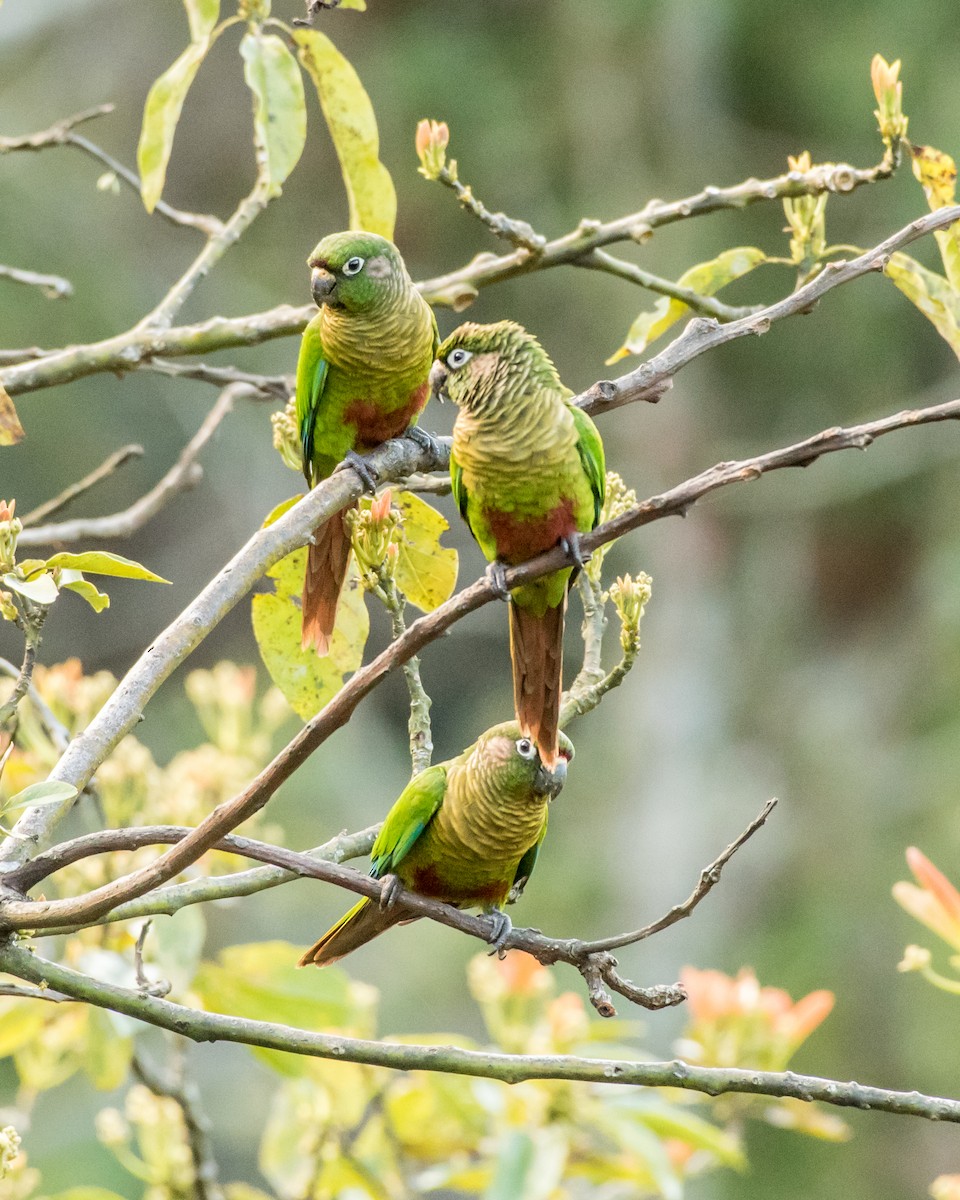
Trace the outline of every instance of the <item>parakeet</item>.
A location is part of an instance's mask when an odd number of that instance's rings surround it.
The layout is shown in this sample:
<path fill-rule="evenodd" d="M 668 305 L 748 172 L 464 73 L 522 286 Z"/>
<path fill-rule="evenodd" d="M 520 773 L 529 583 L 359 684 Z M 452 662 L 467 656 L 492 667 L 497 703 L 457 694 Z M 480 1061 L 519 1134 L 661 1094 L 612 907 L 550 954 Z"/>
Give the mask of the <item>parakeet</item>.
<path fill-rule="evenodd" d="M 450 464 L 453 492 L 460 511 L 491 566 L 491 575 L 505 597 L 504 571 L 560 544 L 579 563 L 579 535 L 597 526 L 605 492 L 605 463 L 601 437 L 588 415 L 568 402 L 572 394 L 561 382 L 552 361 L 536 339 L 521 326 L 507 321 L 491 325 L 463 324 L 442 343 L 430 377 L 433 391 L 458 405 Z M 564 613 L 568 588 L 574 574 L 571 566 L 516 588 L 510 594 L 510 643 L 516 716 L 524 735 L 534 738 L 544 762 L 551 766 L 557 758 Z"/>
<path fill-rule="evenodd" d="M 390 907 L 391 886 L 397 880 L 412 891 L 464 908 L 478 906 L 501 917 L 494 938 L 501 943 L 512 923 L 501 910 L 511 894 L 519 895 L 534 868 L 547 827 L 547 803 L 561 791 L 574 750 L 568 738 L 562 734 L 555 766 L 545 766 L 534 743 L 512 721 L 490 728 L 456 758 L 427 768 L 409 783 L 391 809 L 372 848 L 371 875 L 387 884 L 381 904 L 365 897 L 302 956 L 298 966 L 331 964 L 397 923 L 414 919 L 403 909 Z"/>
<path fill-rule="evenodd" d="M 412 283 L 398 250 L 389 240 L 371 233 L 349 231 L 329 235 L 318 243 L 308 259 L 313 297 L 321 310 L 304 329 L 297 369 L 296 411 L 304 474 L 310 488 L 333 473 L 343 459 L 351 461 L 414 425 L 429 396 L 428 374 L 439 340 L 434 313 Z M 302 646 L 326 655 L 350 552 L 349 530 L 342 511 L 317 529 L 309 549 L 302 601 Z M 366 471 L 365 481 L 372 489 L 376 482 Z"/>

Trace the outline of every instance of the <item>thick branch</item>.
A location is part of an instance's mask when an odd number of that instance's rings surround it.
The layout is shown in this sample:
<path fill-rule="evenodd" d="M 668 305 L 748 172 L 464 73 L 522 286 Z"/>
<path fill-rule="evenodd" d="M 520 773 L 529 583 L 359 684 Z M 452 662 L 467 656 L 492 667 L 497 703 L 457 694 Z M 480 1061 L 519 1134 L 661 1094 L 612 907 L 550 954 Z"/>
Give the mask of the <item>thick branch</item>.
<path fill-rule="evenodd" d="M 400 1070 L 426 1070 L 497 1079 L 511 1084 L 534 1078 L 653 1087 L 674 1087 L 712 1095 L 735 1093 L 783 1097 L 960 1123 L 960 1101 L 912 1092 L 900 1092 L 810 1076 L 739 1069 L 697 1067 L 678 1061 L 656 1063 L 578 1058 L 574 1056 L 518 1055 L 467 1050 L 451 1046 L 387 1043 L 302 1031 L 285 1025 L 197 1011 L 169 1001 L 96 980 L 65 967 L 41 959 L 22 946 L 10 943 L 0 948 L 0 969 L 38 986 L 46 984 L 67 995 L 199 1041 L 229 1041 L 340 1061 L 348 1061 Z"/>

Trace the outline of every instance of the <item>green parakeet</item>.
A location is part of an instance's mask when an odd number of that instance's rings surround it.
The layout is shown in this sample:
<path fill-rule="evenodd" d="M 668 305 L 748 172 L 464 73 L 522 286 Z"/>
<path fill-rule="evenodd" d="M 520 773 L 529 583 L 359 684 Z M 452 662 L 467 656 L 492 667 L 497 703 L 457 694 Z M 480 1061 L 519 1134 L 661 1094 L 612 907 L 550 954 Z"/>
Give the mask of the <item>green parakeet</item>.
<path fill-rule="evenodd" d="M 547 803 L 561 791 L 574 750 L 568 738 L 562 734 L 556 764 L 550 769 L 542 761 L 535 744 L 512 722 L 491 727 L 458 757 L 425 769 L 408 784 L 387 816 L 371 852 L 371 876 L 385 881 L 385 904 L 364 898 L 302 956 L 299 966 L 331 964 L 395 924 L 412 920 L 407 910 L 389 907 L 391 884 L 396 880 L 415 892 L 460 907 L 480 907 L 501 917 L 495 936 L 501 943 L 512 924 L 501 910 L 511 893 L 520 894 L 534 867 L 547 827 Z"/>
<path fill-rule="evenodd" d="M 579 535 L 597 526 L 604 498 L 605 472 L 603 445 L 591 418 L 568 402 L 572 393 L 564 387 L 550 358 L 534 337 L 512 321 L 490 325 L 463 324 L 441 344 L 430 378 L 433 390 L 458 405 L 450 464 L 453 491 L 459 509 L 491 566 L 491 575 L 504 596 L 503 567 L 519 564 L 559 544 L 579 563 Z M 522 732 L 535 740 L 545 764 L 551 765 L 557 758 L 564 613 L 568 588 L 574 573 L 570 566 L 524 585 L 510 592 L 510 637 L 515 709 Z"/>
<path fill-rule="evenodd" d="M 429 396 L 428 374 L 439 341 L 434 313 L 413 284 L 397 248 L 389 240 L 371 233 L 349 231 L 326 236 L 310 254 L 311 290 L 320 311 L 304 329 L 297 369 L 296 410 L 304 474 L 310 488 L 329 476 L 344 459 L 351 461 L 414 425 Z M 341 511 L 317 529 L 309 549 L 302 604 L 302 644 L 326 655 L 350 552 L 350 533 Z M 368 486 L 376 485 L 366 472 Z"/>

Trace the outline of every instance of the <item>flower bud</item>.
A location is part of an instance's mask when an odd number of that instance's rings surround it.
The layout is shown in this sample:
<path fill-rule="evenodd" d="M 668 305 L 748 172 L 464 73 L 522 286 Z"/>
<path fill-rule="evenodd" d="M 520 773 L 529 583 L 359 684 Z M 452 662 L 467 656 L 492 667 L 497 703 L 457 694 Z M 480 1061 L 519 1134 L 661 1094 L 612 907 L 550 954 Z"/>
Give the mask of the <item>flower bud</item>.
<path fill-rule="evenodd" d="M 17 540 L 23 527 L 21 521 L 15 517 L 15 499 L 8 503 L 0 499 L 0 569 L 9 570 L 14 565 Z"/>
<path fill-rule="evenodd" d="M 292 398 L 283 409 L 271 414 L 271 422 L 274 448 L 278 451 L 285 465 L 298 472 L 303 469 L 301 442 L 295 408 L 295 402 Z"/>
<path fill-rule="evenodd" d="M 875 96 L 879 107 L 875 111 L 881 135 L 885 141 L 896 141 L 906 136 L 908 121 L 902 111 L 902 82 L 898 79 L 901 63 L 899 59 L 890 65 L 880 54 L 875 54 L 871 64 L 871 79 Z"/>
<path fill-rule="evenodd" d="M 930 965 L 932 956 L 929 950 L 914 944 L 906 946 L 901 962 L 897 966 L 897 970 L 902 973 L 926 970 Z"/>
<path fill-rule="evenodd" d="M 645 607 L 652 594 L 652 580 L 646 573 L 640 572 L 636 579 L 629 575 L 619 577 L 611 587 L 609 594 L 621 623 L 620 641 L 622 650 L 626 654 L 636 653 L 639 646 L 639 627 Z"/>
<path fill-rule="evenodd" d="M 420 173 L 429 179 L 437 179 L 446 167 L 446 148 L 449 142 L 449 128 L 446 123 L 428 119 L 422 119 L 417 126 L 415 144 L 418 157 L 421 163 Z M 451 163 L 450 171 L 455 178 L 455 164 Z"/>

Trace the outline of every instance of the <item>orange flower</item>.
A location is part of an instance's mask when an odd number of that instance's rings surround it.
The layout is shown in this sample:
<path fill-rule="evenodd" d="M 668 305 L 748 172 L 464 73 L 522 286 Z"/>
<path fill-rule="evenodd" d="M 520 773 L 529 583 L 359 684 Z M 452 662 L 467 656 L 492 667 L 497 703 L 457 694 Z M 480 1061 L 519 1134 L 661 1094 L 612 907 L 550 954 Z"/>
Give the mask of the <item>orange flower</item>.
<path fill-rule="evenodd" d="M 871 63 L 871 79 L 878 106 L 875 114 L 878 120 L 881 136 L 888 141 L 906 137 L 908 122 L 902 111 L 902 82 L 898 79 L 901 63 L 899 59 L 889 65 L 881 55 L 875 54 Z"/>
<path fill-rule="evenodd" d="M 10 521 L 14 518 L 16 501 L 12 499 L 9 503 L 0 499 L 0 521 Z"/>
<path fill-rule="evenodd" d="M 960 1175 L 956 1174 L 938 1176 L 930 1186 L 929 1193 L 933 1200 L 960 1200 Z"/>
<path fill-rule="evenodd" d="M 833 1009 L 834 994 L 824 990 L 815 991 L 795 1003 L 783 988 L 761 987 L 752 968 L 742 968 L 734 979 L 716 970 L 700 970 L 685 966 L 681 972 L 681 981 L 687 993 L 692 1022 L 685 1034 L 685 1044 L 699 1061 L 721 1065 L 743 1065 L 782 1069 L 795 1051 Z"/>
<path fill-rule="evenodd" d="M 445 122 L 423 119 L 417 125 L 415 143 L 416 151 L 421 163 L 420 172 L 429 179 L 436 179 L 446 164 L 446 148 L 449 142 L 449 127 Z"/>
<path fill-rule="evenodd" d="M 390 512 L 392 500 L 392 494 L 390 489 L 388 488 L 372 500 L 370 508 L 371 521 L 375 523 L 381 523 L 386 519 Z"/>
<path fill-rule="evenodd" d="M 506 993 L 512 995 L 530 994 L 541 990 L 543 983 L 542 976 L 549 973 L 547 968 L 533 956 L 523 951 L 513 950 L 501 960 L 494 960 L 497 971 L 503 982 Z"/>
<path fill-rule="evenodd" d="M 894 884 L 892 891 L 894 899 L 912 916 L 930 929 L 956 950 L 960 952 L 960 893 L 920 850 L 910 846 L 906 852 L 907 862 L 920 887 L 904 880 Z"/>

